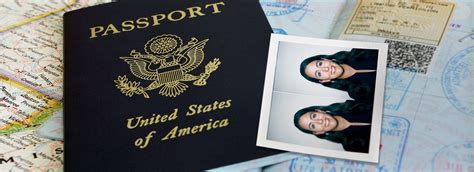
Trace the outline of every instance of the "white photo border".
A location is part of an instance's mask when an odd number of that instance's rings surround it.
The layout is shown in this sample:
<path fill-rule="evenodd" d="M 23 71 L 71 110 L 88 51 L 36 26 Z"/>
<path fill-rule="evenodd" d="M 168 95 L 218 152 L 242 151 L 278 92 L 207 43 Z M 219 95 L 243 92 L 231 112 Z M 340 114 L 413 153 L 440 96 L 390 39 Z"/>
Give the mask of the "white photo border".
<path fill-rule="evenodd" d="M 264 89 L 257 139 L 257 146 L 307 154 L 354 160 L 378 163 L 382 121 L 384 88 L 385 82 L 388 45 L 384 43 L 374 43 L 351 41 L 323 39 L 273 34 L 271 36 L 267 64 Z M 349 48 L 372 49 L 378 49 L 378 56 L 376 80 L 374 100 L 370 138 L 369 153 L 361 153 L 346 151 L 332 150 L 299 145 L 270 140 L 267 139 L 268 128 L 274 83 L 275 72 L 278 53 L 279 42 L 285 42 L 321 46 L 329 46 Z"/>

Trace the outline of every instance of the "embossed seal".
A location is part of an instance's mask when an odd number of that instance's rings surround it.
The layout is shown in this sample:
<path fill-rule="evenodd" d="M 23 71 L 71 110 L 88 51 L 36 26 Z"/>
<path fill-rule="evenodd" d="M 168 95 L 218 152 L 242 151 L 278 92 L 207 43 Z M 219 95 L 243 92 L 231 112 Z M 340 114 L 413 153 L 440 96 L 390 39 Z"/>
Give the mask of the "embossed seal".
<path fill-rule="evenodd" d="M 205 71 L 196 76 L 189 73 L 200 65 L 204 59 L 204 47 L 209 39 L 205 39 L 200 41 L 193 37 L 186 45 L 182 46 L 182 39 L 176 35 L 168 34 L 163 34 L 150 39 L 145 45 L 144 49 L 147 54 L 142 54 L 132 49 L 129 57 L 119 57 L 129 64 L 131 73 L 138 78 L 153 82 L 146 87 L 140 86 L 140 82 L 133 81 L 129 81 L 126 75 L 120 76 L 115 80 L 116 86 L 123 94 L 130 97 L 136 94 L 142 95 L 146 98 L 149 98 L 148 91 L 160 88 L 159 94 L 168 97 L 176 97 L 185 91 L 189 86 L 183 82 L 190 81 L 194 81 L 192 85 L 201 86 L 206 85 L 211 73 L 217 69 L 221 63 L 219 59 L 215 58 L 205 66 Z"/>

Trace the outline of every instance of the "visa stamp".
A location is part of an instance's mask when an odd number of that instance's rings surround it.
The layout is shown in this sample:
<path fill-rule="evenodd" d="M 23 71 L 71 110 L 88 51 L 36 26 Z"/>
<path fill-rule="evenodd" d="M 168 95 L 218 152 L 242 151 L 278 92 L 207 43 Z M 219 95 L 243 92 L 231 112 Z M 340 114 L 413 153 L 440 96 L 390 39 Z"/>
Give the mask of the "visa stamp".
<path fill-rule="evenodd" d="M 447 28 L 447 25 L 454 11 L 455 4 L 447 2 L 427 1 L 405 1 L 399 0 L 383 1 L 383 2 L 375 0 L 359 0 L 352 14 L 348 23 L 343 31 L 343 34 L 352 35 L 360 35 L 373 36 L 416 42 L 433 45 L 439 45 L 441 39 Z"/>
<path fill-rule="evenodd" d="M 264 10 L 266 16 L 278 16 L 287 15 L 303 9 L 308 3 L 308 0 L 261 0 L 260 3 Z"/>
<path fill-rule="evenodd" d="M 459 52 L 450 59 L 445 67 L 443 71 L 442 78 L 442 84 L 443 90 L 450 103 L 458 110 L 463 113 L 474 116 L 474 103 L 472 100 L 474 93 L 471 91 L 474 86 L 474 84 L 472 81 L 473 73 L 474 53 L 474 46 L 465 49 Z"/>
<path fill-rule="evenodd" d="M 440 150 L 435 155 L 432 160 L 432 171 L 436 172 L 441 171 L 469 171 L 469 172 L 474 170 L 474 151 L 473 147 L 474 145 L 474 141 L 465 141 L 467 142 L 458 143 L 446 146 Z"/>
<path fill-rule="evenodd" d="M 385 115 L 383 119 L 382 132 L 382 140 L 380 161 L 379 164 L 368 163 L 357 161 L 346 160 L 313 156 L 306 156 L 295 159 L 292 160 L 287 171 L 294 172 L 345 172 L 350 171 L 354 172 L 371 171 L 400 171 L 400 167 L 402 163 L 403 155 L 410 127 L 410 123 L 406 118 L 401 117 Z"/>
<path fill-rule="evenodd" d="M 396 111 L 399 109 L 405 98 L 409 89 L 413 82 L 416 77 L 416 73 L 401 70 L 393 69 L 387 69 L 385 93 L 384 98 L 384 109 L 394 110 Z"/>
<path fill-rule="evenodd" d="M 272 28 L 274 33 L 277 34 L 288 35 L 288 34 L 284 29 L 280 28 Z"/>

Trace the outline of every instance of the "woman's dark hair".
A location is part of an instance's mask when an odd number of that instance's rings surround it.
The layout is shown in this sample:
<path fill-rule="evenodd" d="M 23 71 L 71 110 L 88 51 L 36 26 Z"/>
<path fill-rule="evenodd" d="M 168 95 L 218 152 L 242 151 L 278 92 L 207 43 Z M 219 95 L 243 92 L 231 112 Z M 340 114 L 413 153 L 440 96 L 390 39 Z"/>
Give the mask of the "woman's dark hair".
<path fill-rule="evenodd" d="M 318 55 L 316 56 L 315 56 L 307 58 L 301 62 L 300 67 L 300 74 L 306 79 L 313 82 L 319 83 L 318 81 L 320 80 L 313 78 L 312 78 L 307 75 L 306 76 L 305 70 L 307 65 L 312 62 L 316 60 L 322 60 L 322 59 L 327 57 L 327 55 Z"/>
<path fill-rule="evenodd" d="M 300 110 L 295 113 L 294 118 L 294 124 L 296 127 L 297 128 L 301 131 L 306 133 L 311 134 L 312 132 L 303 128 L 299 125 L 299 121 L 302 116 L 306 113 L 308 112 L 315 111 L 319 107 L 321 106 L 310 106 L 312 107 L 307 107 Z"/>
<path fill-rule="evenodd" d="M 314 78 L 312 78 L 306 75 L 305 70 L 307 65 L 312 62 L 316 60 L 328 59 L 338 64 L 343 64 L 346 59 L 347 54 L 351 53 L 353 51 L 349 52 L 345 51 L 341 51 L 331 55 L 318 55 L 307 58 L 301 62 L 300 67 L 300 74 L 306 79 L 313 82 L 319 83 L 319 80 Z"/>
<path fill-rule="evenodd" d="M 342 61 L 344 61 L 343 59 L 348 52 L 346 51 L 341 51 L 337 53 L 332 55 L 318 55 L 311 57 L 307 58 L 301 62 L 300 67 L 300 74 L 306 79 L 312 82 L 313 82 L 324 85 L 324 86 L 341 90 L 346 91 L 347 91 L 350 82 L 344 80 L 338 79 L 334 80 L 330 82 L 322 83 L 320 83 L 318 79 L 309 77 L 310 76 L 306 75 L 305 70 L 308 64 L 316 60 L 328 59 L 338 64 Z"/>

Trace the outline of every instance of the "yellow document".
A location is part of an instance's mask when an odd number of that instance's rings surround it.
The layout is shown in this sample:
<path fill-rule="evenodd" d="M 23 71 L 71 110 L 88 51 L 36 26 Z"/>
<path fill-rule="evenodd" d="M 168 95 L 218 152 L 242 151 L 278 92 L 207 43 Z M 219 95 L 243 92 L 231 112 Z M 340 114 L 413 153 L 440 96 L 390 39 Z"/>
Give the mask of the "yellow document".
<path fill-rule="evenodd" d="M 407 41 L 416 42 L 433 45 L 439 45 L 442 37 L 446 29 L 449 20 L 453 14 L 455 5 L 454 3 L 433 1 L 429 0 L 392 0 L 388 1 L 372 0 L 359 0 L 346 26 L 343 30 L 343 35 L 362 35 L 382 37 Z"/>

